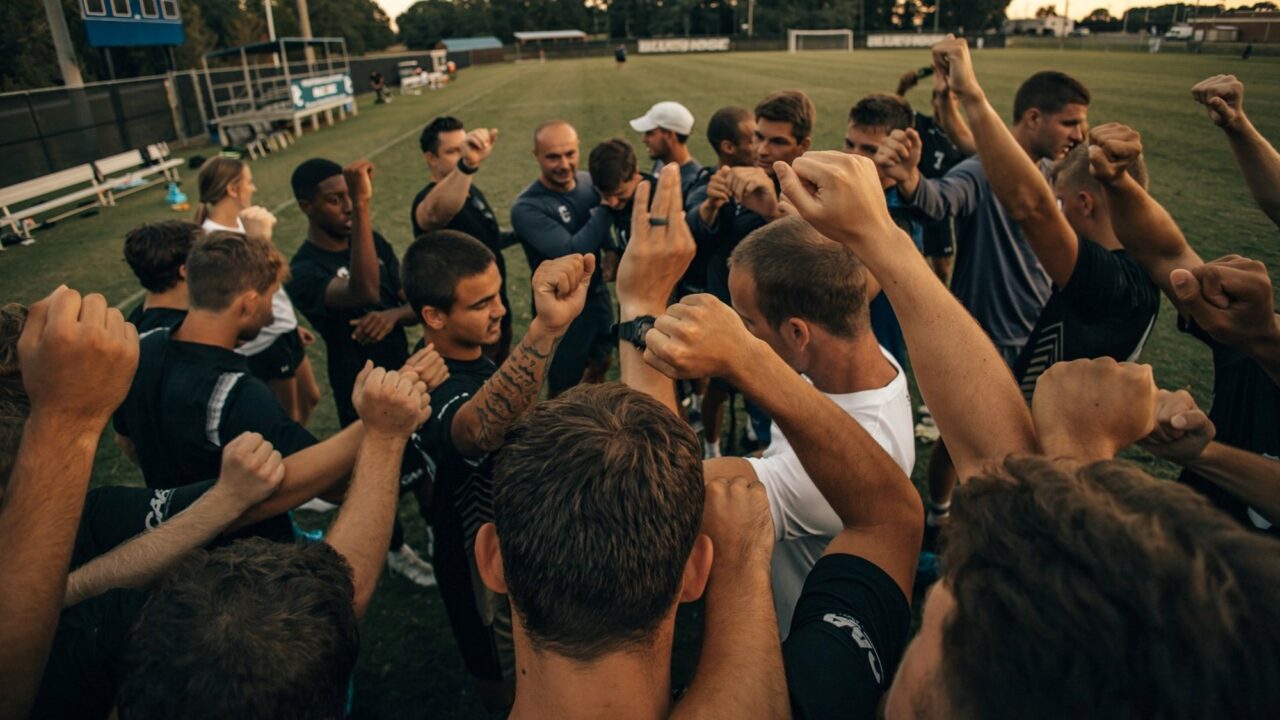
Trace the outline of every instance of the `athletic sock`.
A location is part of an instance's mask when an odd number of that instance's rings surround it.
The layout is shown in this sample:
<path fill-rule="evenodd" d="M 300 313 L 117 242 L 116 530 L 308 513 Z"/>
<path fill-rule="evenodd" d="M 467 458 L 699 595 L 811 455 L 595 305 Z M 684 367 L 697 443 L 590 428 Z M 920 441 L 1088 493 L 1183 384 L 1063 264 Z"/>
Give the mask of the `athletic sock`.
<path fill-rule="evenodd" d="M 935 526 L 939 525 L 941 519 L 948 517 L 951 505 L 950 501 L 943 503 L 937 503 L 930 499 L 926 498 L 927 513 L 926 514 L 926 526 Z"/>
<path fill-rule="evenodd" d="M 703 440 L 704 450 L 704 459 L 713 459 L 721 457 L 720 445 L 718 440 Z"/>

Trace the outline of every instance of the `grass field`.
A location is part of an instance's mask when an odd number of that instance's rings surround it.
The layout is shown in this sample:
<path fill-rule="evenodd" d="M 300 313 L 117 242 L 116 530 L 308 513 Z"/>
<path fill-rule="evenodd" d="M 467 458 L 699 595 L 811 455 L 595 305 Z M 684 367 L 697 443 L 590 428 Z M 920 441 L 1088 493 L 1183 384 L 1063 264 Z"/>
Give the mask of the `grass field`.
<path fill-rule="evenodd" d="M 435 115 L 455 114 L 470 126 L 498 127 L 501 139 L 476 179 L 507 225 L 509 204 L 537 174 L 529 134 L 538 121 L 560 115 L 578 126 L 585 155 L 596 141 L 619 135 L 644 150 L 626 123 L 659 99 L 685 102 L 699 120 L 691 146 L 704 165 L 715 160 L 704 138 L 705 121 L 717 107 L 734 104 L 750 107 L 771 90 L 800 87 L 811 95 L 819 110 L 814 149 L 838 149 L 849 105 L 868 92 L 891 92 L 900 72 L 927 63 L 928 51 L 779 53 L 636 57 L 618 72 L 610 58 L 480 67 L 464 71 L 450 88 L 378 107 L 363 97 L 360 117 L 305 137 L 287 151 L 254 163 L 259 203 L 277 212 L 276 242 L 289 257 L 303 240 L 306 224 L 290 198 L 288 178 L 296 163 L 319 155 L 344 163 L 366 156 L 375 162 L 374 226 L 400 251 L 410 242 L 409 202 L 426 181 L 426 168 L 416 144 L 421 127 Z M 1094 92 L 1090 122 L 1122 121 L 1142 131 L 1155 196 L 1167 206 L 1205 258 L 1236 252 L 1280 268 L 1276 231 L 1252 203 L 1222 136 L 1190 99 L 1188 88 L 1208 75 L 1233 72 L 1246 82 L 1246 108 L 1265 136 L 1280 139 L 1280 60 L 1276 59 L 1019 50 L 990 50 L 976 54 L 978 75 L 994 106 L 1007 113 L 1017 84 L 1031 72 L 1052 67 L 1075 75 Z M 364 627 L 364 642 L 356 679 L 355 717 L 475 717 L 481 710 L 465 677 L 437 593 L 385 574 Z M 60 283 L 105 294 L 111 303 L 132 306 L 138 286 L 122 259 L 122 235 L 135 224 L 172 217 L 158 188 L 122 200 L 120 205 L 37 232 L 37 244 L 0 253 L 0 279 L 4 301 L 32 302 Z M 1163 387 L 1188 387 L 1206 403 L 1210 398 L 1211 360 L 1207 351 L 1175 330 L 1173 313 L 1166 301 L 1144 356 Z M 94 484 L 140 483 L 138 472 L 106 441 L 95 466 Z M 518 248 L 508 250 L 516 328 L 528 322 L 527 268 Z M 337 428 L 332 403 L 327 394 L 310 426 L 322 438 Z M 409 500 L 401 508 L 412 544 L 422 547 L 422 524 Z M 322 345 L 309 351 L 326 394 Z M 1166 477 L 1172 470 L 1135 453 L 1133 457 Z M 184 171 L 183 189 L 195 200 L 194 171 Z M 682 675 L 693 653 L 687 646 L 676 660 Z M 915 477 L 920 480 L 928 448 L 921 448 Z M 916 90 L 909 99 L 927 104 L 927 88 Z"/>

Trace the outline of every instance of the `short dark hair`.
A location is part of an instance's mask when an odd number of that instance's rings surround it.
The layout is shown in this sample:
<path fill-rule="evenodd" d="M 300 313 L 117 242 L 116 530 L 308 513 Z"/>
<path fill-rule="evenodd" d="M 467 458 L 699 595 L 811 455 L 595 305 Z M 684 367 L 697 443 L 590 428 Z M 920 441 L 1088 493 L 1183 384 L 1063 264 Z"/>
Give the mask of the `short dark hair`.
<path fill-rule="evenodd" d="M 1047 114 L 1060 112 L 1067 104 L 1076 104 L 1089 105 L 1091 98 L 1088 89 L 1077 80 L 1064 73 L 1056 71 L 1041 71 L 1030 76 L 1019 88 L 1015 96 L 1013 122 L 1018 123 L 1026 112 L 1033 108 Z"/>
<path fill-rule="evenodd" d="M 167 220 L 138 226 L 128 232 L 125 237 L 124 254 L 125 260 L 143 287 L 150 292 L 164 292 L 176 286 L 181 280 L 180 269 L 185 263 L 190 247 L 201 231 L 199 225 L 181 220 Z"/>
<path fill-rule="evenodd" d="M 700 527 L 705 495 L 699 440 L 690 427 L 652 397 L 617 383 L 577 386 L 558 397 L 536 405 L 512 427 L 496 461 L 494 475 L 494 514 L 510 601 L 535 647 L 585 663 L 622 648 L 649 646 L 652 635 L 676 601 L 686 564 Z"/>
<path fill-rule="evenodd" d="M 1103 195 L 1102 184 L 1091 174 L 1088 153 L 1088 143 L 1082 143 L 1077 145 L 1051 167 L 1050 174 L 1051 181 L 1055 186 L 1059 184 L 1071 189 L 1086 190 L 1099 197 Z M 1148 188 L 1149 180 L 1144 158 L 1140 155 L 1125 171 L 1144 188 Z"/>
<path fill-rule="evenodd" d="M 900 96 L 880 93 L 864 96 L 849 111 L 849 122 L 856 127 L 871 128 L 883 128 L 888 131 L 907 129 L 914 126 L 914 117 L 912 109 L 908 101 Z"/>
<path fill-rule="evenodd" d="M 436 230 L 419 236 L 407 249 L 403 258 L 401 273 L 404 292 L 415 313 L 420 316 L 424 307 L 432 307 L 448 313 L 457 297 L 457 286 L 461 280 L 484 273 L 496 260 L 491 250 L 478 240 L 465 233 L 452 230 Z"/>
<path fill-rule="evenodd" d="M 816 110 L 812 101 L 805 93 L 799 90 L 783 90 L 770 95 L 760 102 L 755 108 L 755 117 L 777 122 L 790 122 L 792 126 L 792 134 L 798 143 L 810 136 L 813 131 L 816 118 Z"/>
<path fill-rule="evenodd" d="M 675 137 L 680 144 L 687 144 L 689 135 L 676 132 L 674 132 Z"/>
<path fill-rule="evenodd" d="M 942 628 L 942 658 L 936 673 L 946 702 L 957 718 L 1010 717 L 1159 717 L 1163 718 L 1268 717 L 1280 706 L 1280 622 L 1280 572 L 1274 540 L 1247 531 L 1188 487 L 1155 479 L 1124 461 L 1104 461 L 1073 470 L 1042 457 L 1012 458 L 957 488 L 950 524 L 944 532 L 940 562 L 945 580 L 956 601 Z"/>
<path fill-rule="evenodd" d="M 297 166 L 291 176 L 291 186 L 295 199 L 302 201 L 311 200 L 315 195 L 320 184 L 331 177 L 342 174 L 343 170 L 342 166 L 331 160 L 320 158 L 313 158 L 305 161 Z"/>
<path fill-rule="evenodd" d="M 453 116 L 442 116 L 434 119 L 425 126 L 420 136 L 420 148 L 423 153 L 436 153 L 439 146 L 439 135 L 446 132 L 451 132 L 465 129 L 464 123 Z"/>
<path fill-rule="evenodd" d="M 637 170 L 637 159 L 632 147 L 625 139 L 613 138 L 600 143 L 590 152 L 588 164 L 590 176 L 594 186 L 605 193 L 616 191 L 620 185 L 634 176 Z"/>
<path fill-rule="evenodd" d="M 742 268 L 752 279 L 756 289 L 756 301 L 762 314 L 775 329 L 792 316 L 817 324 L 838 337 L 853 338 L 869 326 L 865 267 L 848 248 L 824 237 L 798 216 L 790 216 L 773 222 L 752 232 L 732 252 L 729 261 L 730 268 Z"/>
<path fill-rule="evenodd" d="M 197 549 L 166 575 L 146 603 L 132 631 L 124 659 L 124 676 L 117 700 L 121 719 L 196 717 L 287 717 L 338 718 L 344 716 L 348 684 L 359 650 L 359 627 L 353 606 L 354 588 L 350 569 L 345 559 L 327 543 L 285 544 L 254 537 L 211 552 Z"/>
<path fill-rule="evenodd" d="M 729 106 L 717 110 L 709 120 L 707 128 L 707 139 L 715 152 L 720 153 L 720 143 L 727 140 L 736 146 L 742 144 L 743 139 L 740 135 L 741 122 L 753 117 L 746 108 L 735 106 Z"/>
<path fill-rule="evenodd" d="M 192 246 L 186 260 L 189 302 L 190 308 L 214 311 L 225 310 L 239 294 L 249 291 L 265 292 L 273 283 L 284 280 L 288 269 L 283 256 L 270 242 L 257 238 L 250 238 L 241 233 L 228 231 L 216 231 L 202 235 Z"/>

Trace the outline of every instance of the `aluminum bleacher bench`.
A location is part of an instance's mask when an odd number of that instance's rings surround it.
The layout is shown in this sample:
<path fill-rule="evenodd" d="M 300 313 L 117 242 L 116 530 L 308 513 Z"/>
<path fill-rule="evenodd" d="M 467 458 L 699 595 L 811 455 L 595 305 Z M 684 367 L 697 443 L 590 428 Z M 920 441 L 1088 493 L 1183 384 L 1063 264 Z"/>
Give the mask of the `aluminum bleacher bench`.
<path fill-rule="evenodd" d="M 0 189 L 0 227 L 12 226 L 16 235 L 30 240 L 30 233 L 24 221 L 50 211 L 71 207 L 56 215 L 43 219 L 47 221 L 57 220 L 93 208 L 108 204 L 105 187 L 99 183 L 93 166 L 88 163 Z M 85 199 L 95 199 L 92 203 L 81 204 Z M 39 201 L 29 205 L 21 205 L 31 201 Z"/>
<path fill-rule="evenodd" d="M 114 205 L 117 198 L 159 183 L 179 181 L 179 177 L 176 168 L 183 163 L 180 159 L 165 159 L 159 155 L 158 146 L 151 146 L 147 149 L 153 160 L 149 161 L 140 150 L 133 150 L 98 160 L 93 163 L 99 174 L 106 189 L 108 204 Z"/>

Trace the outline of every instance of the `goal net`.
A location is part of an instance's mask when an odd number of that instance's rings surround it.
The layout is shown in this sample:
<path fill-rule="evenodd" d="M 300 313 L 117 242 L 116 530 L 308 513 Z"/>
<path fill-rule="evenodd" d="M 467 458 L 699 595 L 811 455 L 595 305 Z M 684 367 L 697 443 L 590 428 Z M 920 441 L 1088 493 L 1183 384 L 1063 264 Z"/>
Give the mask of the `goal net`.
<path fill-rule="evenodd" d="M 789 29 L 788 34 L 788 50 L 793 53 L 802 50 L 829 50 L 834 49 L 852 51 L 854 44 L 853 30 L 847 29 L 809 30 L 797 29 Z"/>

